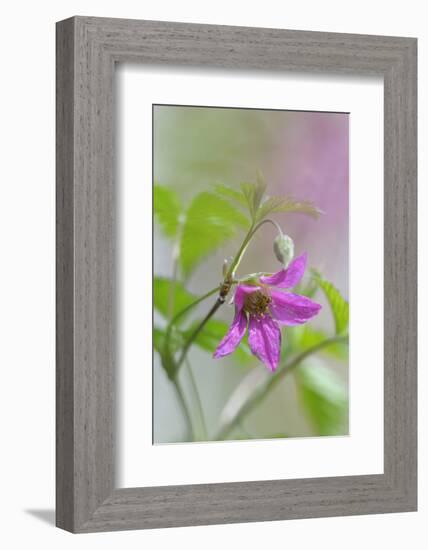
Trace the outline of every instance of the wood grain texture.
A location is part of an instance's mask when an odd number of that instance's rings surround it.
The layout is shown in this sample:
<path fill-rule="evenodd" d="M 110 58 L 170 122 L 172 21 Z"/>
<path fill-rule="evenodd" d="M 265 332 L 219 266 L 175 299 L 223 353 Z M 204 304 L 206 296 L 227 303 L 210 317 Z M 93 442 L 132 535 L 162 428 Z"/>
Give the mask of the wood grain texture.
<path fill-rule="evenodd" d="M 56 89 L 57 99 L 56 122 L 56 291 L 56 467 L 56 493 L 57 525 L 69 530 L 73 528 L 74 492 L 73 474 L 74 470 L 74 446 L 73 427 L 74 405 L 74 385 L 73 381 L 74 361 L 73 340 L 74 326 L 73 303 L 74 287 L 73 274 L 74 256 L 73 233 L 74 218 L 73 214 L 74 192 L 73 178 L 74 140 L 74 109 L 73 104 L 74 72 L 73 37 L 74 25 L 62 25 L 56 37 L 56 54 L 57 58 Z"/>
<path fill-rule="evenodd" d="M 72 532 L 81 532 L 288 519 L 293 518 L 411 511 L 416 509 L 417 480 L 416 423 L 416 119 L 416 39 L 408 38 L 324 33 L 145 21 L 77 17 L 57 23 L 57 525 Z M 384 474 L 346 477 L 185 486 L 121 489 L 114 488 L 115 432 L 114 411 L 115 323 L 115 206 L 113 106 L 115 62 L 190 66 L 251 71 L 292 71 L 384 76 L 385 97 L 385 276 L 385 313 Z"/>

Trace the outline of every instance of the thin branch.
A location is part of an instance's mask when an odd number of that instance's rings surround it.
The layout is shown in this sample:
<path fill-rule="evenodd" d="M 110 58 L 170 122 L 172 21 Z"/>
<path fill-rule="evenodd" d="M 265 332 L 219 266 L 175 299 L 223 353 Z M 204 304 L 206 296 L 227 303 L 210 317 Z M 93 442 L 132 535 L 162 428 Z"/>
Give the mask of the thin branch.
<path fill-rule="evenodd" d="M 190 304 L 185 308 L 177 313 L 171 321 L 169 325 L 173 325 L 176 324 L 179 319 L 195 307 L 200 303 L 220 290 L 220 286 L 218 286 L 208 292 Z"/>
<path fill-rule="evenodd" d="M 185 362 L 187 369 L 188 373 L 190 382 L 195 396 L 196 405 L 198 410 L 198 412 L 200 419 L 202 435 L 203 440 L 207 440 L 207 431 L 204 414 L 202 403 L 193 372 L 191 365 L 187 358 Z"/>
<path fill-rule="evenodd" d="M 277 222 L 269 218 L 261 221 L 255 225 L 253 224 L 247 234 L 235 258 L 228 271 L 228 277 L 234 277 L 234 274 L 240 263 L 254 235 L 264 224 L 269 223 L 275 226 L 279 234 L 283 234 L 281 228 Z"/>
<path fill-rule="evenodd" d="M 205 325 L 208 321 L 224 303 L 224 300 L 218 298 L 208 313 L 189 337 L 185 344 L 183 348 L 180 356 L 176 364 L 176 374 L 186 358 L 188 352 L 193 342 L 197 337 Z"/>
<path fill-rule="evenodd" d="M 178 399 L 179 405 L 182 410 L 186 426 L 186 430 L 188 435 L 185 440 L 189 440 L 194 441 L 194 433 L 193 428 L 190 411 L 187 404 L 184 394 L 183 390 L 176 376 L 171 380 L 175 388 Z"/>
<path fill-rule="evenodd" d="M 220 287 L 216 287 L 197 299 L 184 309 L 179 311 L 173 318 L 169 323 L 166 330 L 165 339 L 165 348 L 169 351 L 169 346 L 171 335 L 172 328 L 182 316 L 189 312 L 203 301 L 219 291 Z"/>

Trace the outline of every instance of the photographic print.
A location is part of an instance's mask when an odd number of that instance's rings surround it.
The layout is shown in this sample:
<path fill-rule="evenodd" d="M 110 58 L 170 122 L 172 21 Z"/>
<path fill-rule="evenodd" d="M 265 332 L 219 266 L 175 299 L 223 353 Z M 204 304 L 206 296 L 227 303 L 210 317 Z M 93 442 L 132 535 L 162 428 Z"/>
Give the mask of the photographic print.
<path fill-rule="evenodd" d="M 406 37 L 358 35 L 303 31 L 74 16 L 57 23 L 56 274 L 56 525 L 80 533 L 416 511 L 417 507 L 417 433 L 416 198 L 417 40 Z"/>
<path fill-rule="evenodd" d="M 349 118 L 349 113 L 272 110 L 205 106 L 153 105 L 153 444 L 332 436 L 348 435 L 348 363 Z"/>

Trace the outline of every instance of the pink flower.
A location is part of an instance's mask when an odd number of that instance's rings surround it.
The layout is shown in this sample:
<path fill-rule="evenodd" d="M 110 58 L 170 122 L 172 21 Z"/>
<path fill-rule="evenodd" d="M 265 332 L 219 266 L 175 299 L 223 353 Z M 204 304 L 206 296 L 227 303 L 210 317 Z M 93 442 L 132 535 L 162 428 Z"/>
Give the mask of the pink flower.
<path fill-rule="evenodd" d="M 276 369 L 280 360 L 281 338 L 281 333 L 279 325 L 293 326 L 305 323 L 319 312 L 321 305 L 304 296 L 276 290 L 275 288 L 288 289 L 292 288 L 302 279 L 306 266 L 306 253 L 291 262 L 287 269 L 283 269 L 269 276 L 260 276 L 258 285 L 252 285 L 238 284 L 234 297 L 235 311 L 235 317 L 227 333 L 222 340 L 215 351 L 214 358 L 219 358 L 231 354 L 237 347 L 244 336 L 248 325 L 249 343 L 252 353 L 260 359 L 273 373 Z"/>

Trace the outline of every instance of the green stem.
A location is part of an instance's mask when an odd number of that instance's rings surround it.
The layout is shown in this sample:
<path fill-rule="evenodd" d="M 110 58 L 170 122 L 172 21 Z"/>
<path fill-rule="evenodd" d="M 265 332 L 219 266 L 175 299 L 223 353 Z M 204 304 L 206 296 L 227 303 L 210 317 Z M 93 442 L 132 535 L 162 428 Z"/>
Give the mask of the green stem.
<path fill-rule="evenodd" d="M 204 415 L 202 403 L 199 393 L 194 375 L 189 361 L 187 358 L 185 362 L 189 376 L 189 378 L 195 397 L 196 405 L 198 410 L 198 414 L 200 419 L 202 440 L 206 441 L 207 437 L 207 432 Z"/>
<path fill-rule="evenodd" d="M 182 410 L 184 419 L 185 421 L 187 434 L 185 438 L 185 442 L 189 440 L 194 441 L 194 435 L 191 417 L 190 411 L 187 405 L 183 390 L 176 376 L 172 380 L 178 399 L 179 404 Z"/>
<path fill-rule="evenodd" d="M 167 312 L 169 321 L 173 315 L 174 307 L 175 289 L 177 280 L 178 270 L 180 251 L 180 243 L 182 235 L 183 221 L 179 221 L 178 225 L 177 234 L 173 247 L 172 256 L 173 265 L 172 270 L 172 282 L 169 291 L 168 310 Z"/>
<path fill-rule="evenodd" d="M 234 273 L 238 267 L 252 238 L 257 231 L 261 227 L 266 223 L 272 223 L 280 232 L 281 229 L 276 222 L 270 219 L 267 219 L 260 222 L 254 226 L 254 224 L 251 226 L 243 242 L 225 276 L 224 281 L 232 281 L 231 284 L 236 284 L 237 281 L 233 281 Z M 214 315 L 224 302 L 224 298 L 219 297 L 208 313 L 188 339 L 183 347 L 182 352 L 177 362 L 175 372 L 177 373 L 186 357 L 189 350 L 193 342 L 201 331 L 210 318 Z M 180 312 L 171 322 L 168 327 L 166 335 L 166 344 L 169 345 L 170 332 L 172 327 L 176 320 L 197 304 L 217 291 L 222 289 L 222 284 L 218 289 L 214 289 Z"/>
<path fill-rule="evenodd" d="M 211 290 L 193 302 L 188 306 L 176 314 L 171 321 L 169 325 L 173 325 L 176 324 L 179 319 L 184 315 L 190 311 L 199 304 L 203 301 L 217 292 L 218 292 L 220 287 L 215 287 L 215 288 Z"/>
<path fill-rule="evenodd" d="M 280 235 L 284 234 L 283 233 L 281 228 L 279 224 L 274 220 L 270 218 L 267 218 L 258 223 L 254 230 L 254 232 L 260 228 L 263 225 L 267 223 L 269 223 L 275 227 Z"/>
<path fill-rule="evenodd" d="M 169 345 L 171 334 L 172 327 L 176 324 L 179 319 L 203 301 L 217 292 L 218 292 L 220 287 L 216 287 L 197 299 L 184 309 L 179 311 L 173 318 L 169 323 L 166 330 L 165 341 L 165 345 L 166 349 L 169 349 Z"/>
<path fill-rule="evenodd" d="M 220 428 L 215 440 L 225 440 L 231 432 L 242 422 L 243 418 L 249 414 L 266 396 L 270 392 L 272 391 L 283 378 L 287 374 L 299 365 L 305 359 L 311 355 L 332 344 L 347 341 L 348 336 L 335 336 L 321 342 L 298 355 L 288 363 L 278 370 L 275 376 L 270 377 L 268 381 L 245 402 L 232 419 L 224 423 Z"/>
<path fill-rule="evenodd" d="M 234 276 L 234 273 L 239 266 L 240 263 L 253 236 L 264 224 L 269 223 L 275 226 L 275 227 L 281 235 L 282 231 L 278 223 L 273 220 L 269 218 L 255 224 L 257 225 L 252 224 L 237 254 L 228 271 L 227 276 L 232 277 Z"/>
<path fill-rule="evenodd" d="M 240 248 L 237 253 L 232 263 L 227 272 L 225 279 L 233 277 L 234 273 L 239 265 L 251 239 L 252 238 L 254 225 L 252 225 L 246 236 L 243 241 Z"/>
<path fill-rule="evenodd" d="M 205 325 L 208 321 L 224 303 L 222 300 L 218 299 L 216 301 L 205 317 L 190 336 L 183 347 L 181 354 L 177 362 L 176 367 L 176 372 L 177 372 L 186 358 L 188 352 L 193 342 L 199 334 Z"/>
<path fill-rule="evenodd" d="M 169 291 L 168 302 L 168 306 L 167 311 L 168 319 L 172 319 L 174 308 L 174 302 L 176 285 L 178 269 L 178 255 L 175 250 L 173 253 L 173 265 L 171 283 Z"/>

